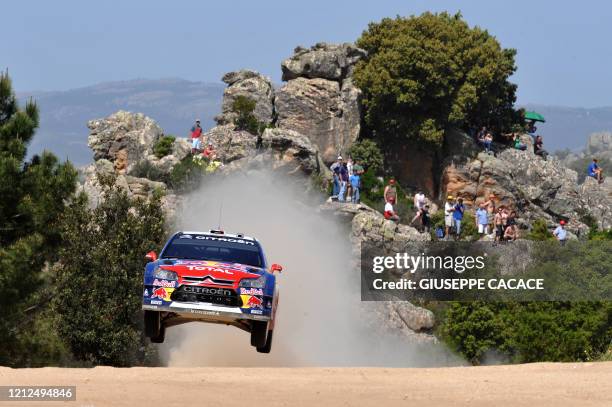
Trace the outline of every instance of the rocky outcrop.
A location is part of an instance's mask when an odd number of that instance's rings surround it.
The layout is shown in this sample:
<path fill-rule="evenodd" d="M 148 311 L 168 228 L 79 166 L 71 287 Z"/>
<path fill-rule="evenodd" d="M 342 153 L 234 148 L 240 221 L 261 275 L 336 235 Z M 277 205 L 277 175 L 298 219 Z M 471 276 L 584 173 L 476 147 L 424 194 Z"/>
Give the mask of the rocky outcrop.
<path fill-rule="evenodd" d="M 599 184 L 593 177 L 587 177 L 584 182 L 580 185 L 579 190 L 584 211 L 592 215 L 597 222 L 597 226 L 602 230 L 607 230 L 612 228 L 612 183 L 610 178 L 605 178 L 603 183 Z"/>
<path fill-rule="evenodd" d="M 225 124 L 232 123 L 237 116 L 233 111 L 232 107 L 234 102 L 238 96 L 244 96 L 256 102 L 255 109 L 253 113 L 259 122 L 266 124 L 272 123 L 274 111 L 274 90 L 270 79 L 252 70 L 241 70 L 232 72 L 226 73 L 221 80 L 229 85 L 224 91 L 222 106 L 222 113 L 215 118 L 218 124 Z"/>
<path fill-rule="evenodd" d="M 294 55 L 282 62 L 282 81 L 288 81 L 299 77 L 312 78 L 320 78 L 339 81 L 351 75 L 353 67 L 358 61 L 366 56 L 366 52 L 352 44 L 348 43 L 342 44 L 335 44 L 319 43 L 310 48 L 297 47 L 294 51 Z"/>
<path fill-rule="evenodd" d="M 600 132 L 591 134 L 589 138 L 586 146 L 585 153 L 589 156 L 594 156 L 601 159 L 606 158 L 612 161 L 612 132 Z"/>
<path fill-rule="evenodd" d="M 365 52 L 350 44 L 334 45 L 321 43 L 309 49 L 297 47 L 294 55 L 282 63 L 283 80 L 289 81 L 276 92 L 275 105 L 277 116 L 277 127 L 296 131 L 308 137 L 318 148 L 324 161 L 328 164 L 335 160 L 337 154 L 346 154 L 359 135 L 361 122 L 360 101 L 361 92 L 353 83 L 351 77 L 354 65 L 365 56 Z"/>

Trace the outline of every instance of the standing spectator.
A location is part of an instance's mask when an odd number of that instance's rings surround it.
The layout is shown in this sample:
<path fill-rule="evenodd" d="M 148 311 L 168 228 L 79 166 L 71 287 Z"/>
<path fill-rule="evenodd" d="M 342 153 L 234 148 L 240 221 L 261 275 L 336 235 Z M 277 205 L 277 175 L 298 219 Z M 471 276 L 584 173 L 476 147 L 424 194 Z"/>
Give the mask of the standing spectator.
<path fill-rule="evenodd" d="M 360 203 L 360 197 L 361 179 L 360 175 L 354 172 L 349 178 L 349 182 L 351 186 L 352 190 L 352 203 L 356 204 Z"/>
<path fill-rule="evenodd" d="M 351 156 L 349 156 L 346 165 L 347 163 L 347 168 L 349 178 L 353 173 L 353 171 L 354 163 Z"/>
<path fill-rule="evenodd" d="M 495 233 L 494 216 L 496 212 L 496 204 L 495 200 L 496 198 L 494 194 L 490 194 L 488 200 L 484 204 L 488 214 L 488 224 L 491 226 L 487 229 L 490 230 L 492 234 Z"/>
<path fill-rule="evenodd" d="M 481 203 L 476 213 L 476 225 L 478 229 L 478 233 L 482 235 L 487 234 L 488 230 L 489 219 L 488 212 L 484 203 Z"/>
<path fill-rule="evenodd" d="M 340 189 L 340 167 L 342 166 L 342 162 L 343 160 L 342 156 L 338 156 L 337 161 L 333 163 L 330 167 L 330 169 L 332 172 L 333 182 L 332 195 L 332 199 L 335 197 L 337 200 Z"/>
<path fill-rule="evenodd" d="M 565 245 L 567 238 L 567 232 L 564 227 L 566 223 L 564 220 L 561 220 L 558 227 L 553 231 L 553 234 L 556 238 L 561 244 L 561 245 Z"/>
<path fill-rule="evenodd" d="M 604 182 L 603 181 L 603 172 L 601 168 L 600 168 L 598 164 L 598 160 L 595 158 L 593 158 L 592 163 L 588 166 L 587 173 L 588 171 L 588 176 L 594 178 L 600 183 Z"/>
<path fill-rule="evenodd" d="M 543 140 L 542 136 L 538 135 L 534 144 L 534 152 L 535 154 L 541 156 L 546 162 L 548 154 L 548 153 L 543 147 Z"/>
<path fill-rule="evenodd" d="M 448 195 L 447 200 L 445 204 L 445 213 L 444 211 L 445 219 L 445 225 L 446 235 L 447 241 L 450 236 L 451 229 L 453 225 L 453 216 L 454 208 L 453 199 L 454 199 L 452 195 Z"/>
<path fill-rule="evenodd" d="M 455 225 L 456 232 L 456 236 L 457 240 L 460 236 L 461 230 L 461 223 L 464 215 L 465 207 L 463 203 L 463 199 L 462 198 L 458 198 L 457 200 L 457 204 L 454 206 L 453 217 Z"/>
<path fill-rule="evenodd" d="M 339 174 L 340 190 L 338 195 L 338 199 L 340 202 L 344 202 L 346 200 L 346 196 L 348 180 L 348 172 L 347 168 L 346 163 L 341 163 L 340 167 L 339 168 Z"/>
<path fill-rule="evenodd" d="M 201 142 L 202 129 L 200 125 L 200 121 L 201 120 L 197 119 L 194 126 L 191 128 L 192 150 L 191 149 L 192 154 L 196 154 L 200 150 Z"/>
<path fill-rule="evenodd" d="M 424 233 L 429 233 L 431 225 L 431 219 L 429 211 L 429 205 L 426 204 L 421 211 L 421 220 L 423 228 Z"/>
<path fill-rule="evenodd" d="M 484 145 L 485 151 L 488 155 L 489 154 L 491 153 L 491 148 L 493 140 L 493 137 L 491 133 L 487 133 L 484 139 Z"/>
<path fill-rule="evenodd" d="M 411 224 L 413 223 L 422 216 L 422 209 L 425 207 L 426 203 L 426 198 L 424 194 L 421 190 L 417 190 L 417 193 L 415 194 L 413 203 L 416 210 L 416 213 L 414 217 L 411 222 Z"/>
<path fill-rule="evenodd" d="M 384 196 L 385 202 L 389 202 L 390 199 L 393 199 L 395 203 L 397 200 L 397 194 L 396 183 L 394 178 L 391 178 L 388 183 L 384 190 Z"/>
<path fill-rule="evenodd" d="M 497 212 L 494 216 L 495 236 L 495 242 L 500 242 L 503 238 L 504 233 L 503 216 L 503 208 L 501 207 L 499 208 L 498 208 Z"/>
<path fill-rule="evenodd" d="M 391 198 L 386 202 L 385 206 L 384 217 L 388 220 L 392 220 L 396 222 L 399 222 L 400 218 L 399 217 L 394 210 L 395 199 Z"/>
<path fill-rule="evenodd" d="M 364 172 L 364 168 L 360 165 L 358 160 L 356 158 L 353 162 L 353 173 L 361 176 Z"/>

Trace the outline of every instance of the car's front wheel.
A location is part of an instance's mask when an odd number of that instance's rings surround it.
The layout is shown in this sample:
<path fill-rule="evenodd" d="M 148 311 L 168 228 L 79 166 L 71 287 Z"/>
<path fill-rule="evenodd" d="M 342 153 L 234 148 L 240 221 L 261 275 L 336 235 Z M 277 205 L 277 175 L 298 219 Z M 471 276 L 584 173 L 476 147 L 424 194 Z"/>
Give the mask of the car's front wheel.
<path fill-rule="evenodd" d="M 145 336 L 151 338 L 159 336 L 161 329 L 161 323 L 160 312 L 155 311 L 145 310 L 144 313 L 144 326 Z"/>
<path fill-rule="evenodd" d="M 165 335 L 166 329 L 164 325 L 161 325 L 159 332 L 160 333 L 156 336 L 150 337 L 151 342 L 154 343 L 163 343 L 165 339 Z"/>
<path fill-rule="evenodd" d="M 263 347 L 266 345 L 266 341 L 268 332 L 268 321 L 253 321 L 251 331 L 251 345 L 255 347 Z"/>
<path fill-rule="evenodd" d="M 257 352 L 262 353 L 270 353 L 272 345 L 273 334 L 273 330 L 269 330 L 267 335 L 267 339 L 265 345 L 262 347 L 258 347 L 256 348 Z"/>

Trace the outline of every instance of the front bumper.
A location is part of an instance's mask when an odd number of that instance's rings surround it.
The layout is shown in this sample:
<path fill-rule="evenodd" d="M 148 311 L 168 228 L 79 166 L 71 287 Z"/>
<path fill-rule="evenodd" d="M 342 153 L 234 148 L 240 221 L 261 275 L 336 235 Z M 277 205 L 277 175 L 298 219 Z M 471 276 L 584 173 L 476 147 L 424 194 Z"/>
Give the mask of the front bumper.
<path fill-rule="evenodd" d="M 185 317 L 196 319 L 207 319 L 230 322 L 240 320 L 250 320 L 267 321 L 271 320 L 271 315 L 265 315 L 249 314 L 242 311 L 240 307 L 235 307 L 221 306 L 207 303 L 187 302 L 172 301 L 163 305 L 142 304 L 142 309 L 154 311 L 175 313 Z"/>

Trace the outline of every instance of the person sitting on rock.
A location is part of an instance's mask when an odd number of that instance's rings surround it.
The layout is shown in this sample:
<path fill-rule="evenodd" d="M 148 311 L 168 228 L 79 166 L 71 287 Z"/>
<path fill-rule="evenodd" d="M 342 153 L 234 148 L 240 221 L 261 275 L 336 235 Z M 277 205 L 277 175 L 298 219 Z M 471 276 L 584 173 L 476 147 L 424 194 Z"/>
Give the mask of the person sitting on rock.
<path fill-rule="evenodd" d="M 384 196 L 385 202 L 389 202 L 390 198 L 391 200 L 392 198 L 395 203 L 397 200 L 397 194 L 396 183 L 394 178 L 391 178 L 388 183 L 384 190 Z"/>
<path fill-rule="evenodd" d="M 514 134 L 513 138 L 513 142 L 514 148 L 519 150 L 524 151 L 527 149 L 527 145 L 521 142 L 520 137 L 519 135 L 515 134 Z"/>
<path fill-rule="evenodd" d="M 197 119 L 194 126 L 191 128 L 192 150 L 192 154 L 196 154 L 200 150 L 201 142 L 202 129 L 200 125 L 200 121 L 201 120 Z"/>
<path fill-rule="evenodd" d="M 503 239 L 507 241 L 514 241 L 516 240 L 518 236 L 518 232 L 515 224 L 513 222 L 512 224 L 508 224 L 505 229 Z"/>
<path fill-rule="evenodd" d="M 534 152 L 535 154 L 541 156 L 546 162 L 548 154 L 548 153 L 543 147 L 543 140 L 542 136 L 538 135 L 536 138 L 534 145 Z"/>
<path fill-rule="evenodd" d="M 421 190 L 417 190 L 417 193 L 415 194 L 413 203 L 416 210 L 416 213 L 414 217 L 410 223 L 412 224 L 413 223 L 422 216 L 422 210 L 426 204 L 426 198 L 424 194 Z"/>
<path fill-rule="evenodd" d="M 399 222 L 400 218 L 399 217 L 396 213 L 393 206 L 395 203 L 395 198 L 389 198 L 385 205 L 384 215 L 385 219 L 390 220 L 392 220 L 396 222 Z"/>
<path fill-rule="evenodd" d="M 204 150 L 202 154 L 204 157 L 211 161 L 213 161 L 217 158 L 217 154 L 212 142 L 209 141 L 209 142 L 207 146 Z"/>
<path fill-rule="evenodd" d="M 594 178 L 600 183 L 604 182 L 603 181 L 603 172 L 601 168 L 600 168 L 598 164 L 598 160 L 595 158 L 593 158 L 592 163 L 588 166 L 587 173 L 588 171 L 588 176 Z"/>

